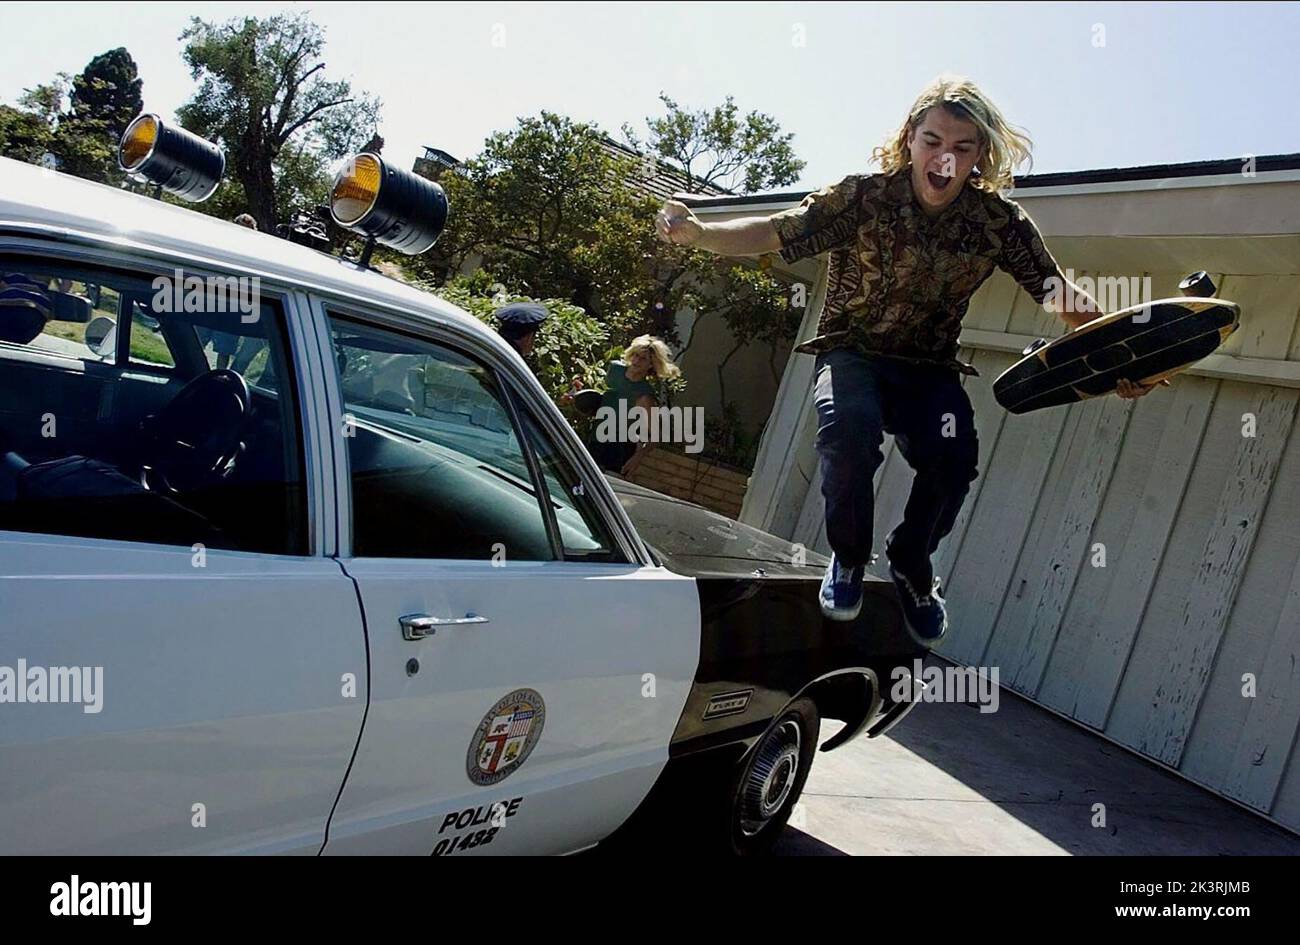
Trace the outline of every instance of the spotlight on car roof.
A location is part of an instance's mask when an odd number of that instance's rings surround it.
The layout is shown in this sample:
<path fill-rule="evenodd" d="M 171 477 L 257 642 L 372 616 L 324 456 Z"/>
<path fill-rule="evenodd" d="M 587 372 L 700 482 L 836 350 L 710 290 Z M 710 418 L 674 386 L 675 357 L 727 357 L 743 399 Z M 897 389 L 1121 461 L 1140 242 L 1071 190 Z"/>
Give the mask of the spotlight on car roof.
<path fill-rule="evenodd" d="M 370 240 L 409 255 L 417 255 L 427 250 L 436 242 L 446 223 L 448 212 L 447 198 L 439 185 L 411 172 L 388 165 L 377 154 L 365 152 L 353 157 L 336 177 L 330 194 L 329 207 L 332 218 L 340 226 L 366 236 Z"/>
<path fill-rule="evenodd" d="M 225 156 L 217 145 L 181 128 L 164 123 L 157 114 L 145 113 L 138 116 L 129 124 L 122 137 L 118 155 L 119 166 L 130 176 L 150 182 L 188 202 L 201 202 L 211 196 L 220 182 L 225 168 Z"/>

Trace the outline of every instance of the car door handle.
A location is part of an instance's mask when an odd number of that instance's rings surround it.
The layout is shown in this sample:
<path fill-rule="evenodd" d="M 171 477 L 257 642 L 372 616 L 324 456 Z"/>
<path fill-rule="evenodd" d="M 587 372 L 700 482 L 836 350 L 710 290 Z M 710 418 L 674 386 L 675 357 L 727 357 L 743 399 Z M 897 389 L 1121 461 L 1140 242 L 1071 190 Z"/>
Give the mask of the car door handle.
<path fill-rule="evenodd" d="M 399 618 L 399 623 L 402 629 L 404 639 L 411 641 L 421 640 L 434 635 L 438 626 L 459 626 L 485 624 L 490 622 L 488 618 L 469 612 L 465 617 L 455 618 L 435 617 L 423 614 L 406 615 Z"/>

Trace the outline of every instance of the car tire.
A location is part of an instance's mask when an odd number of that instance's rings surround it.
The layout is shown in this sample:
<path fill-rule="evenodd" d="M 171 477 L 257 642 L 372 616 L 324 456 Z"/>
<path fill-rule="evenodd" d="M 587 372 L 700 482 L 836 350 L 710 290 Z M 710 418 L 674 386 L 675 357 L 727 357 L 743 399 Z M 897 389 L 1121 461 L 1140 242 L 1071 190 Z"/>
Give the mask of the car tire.
<path fill-rule="evenodd" d="M 801 697 L 791 703 L 777 718 L 740 762 L 727 787 L 727 820 L 729 835 L 729 852 L 739 856 L 760 855 L 768 852 L 782 832 L 802 793 L 816 750 L 819 731 L 819 714 L 814 701 Z"/>

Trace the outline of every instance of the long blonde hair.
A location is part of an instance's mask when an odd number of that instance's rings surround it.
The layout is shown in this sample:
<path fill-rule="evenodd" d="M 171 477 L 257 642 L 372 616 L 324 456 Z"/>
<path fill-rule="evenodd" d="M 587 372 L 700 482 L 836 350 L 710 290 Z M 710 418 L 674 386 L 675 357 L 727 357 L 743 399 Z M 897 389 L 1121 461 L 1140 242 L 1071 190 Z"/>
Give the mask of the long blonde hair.
<path fill-rule="evenodd" d="M 680 375 L 680 368 L 673 362 L 671 352 L 666 343 L 657 337 L 648 334 L 644 334 L 633 339 L 626 347 L 624 353 L 625 358 L 637 351 L 645 351 L 650 357 L 654 375 L 662 379 L 672 379 Z"/>
<path fill-rule="evenodd" d="M 922 122 L 926 111 L 940 105 L 957 117 L 973 122 L 979 131 L 981 153 L 976 163 L 979 174 L 969 179 L 973 187 L 996 193 L 1012 188 L 1015 168 L 1028 161 L 1032 168 L 1032 142 L 1026 133 L 1008 123 L 996 106 L 972 81 L 962 76 L 941 75 L 924 89 L 913 105 L 907 118 L 892 137 L 872 151 L 872 158 L 879 161 L 884 172 L 888 174 L 909 167 L 911 160 L 907 142 L 912 131 Z"/>

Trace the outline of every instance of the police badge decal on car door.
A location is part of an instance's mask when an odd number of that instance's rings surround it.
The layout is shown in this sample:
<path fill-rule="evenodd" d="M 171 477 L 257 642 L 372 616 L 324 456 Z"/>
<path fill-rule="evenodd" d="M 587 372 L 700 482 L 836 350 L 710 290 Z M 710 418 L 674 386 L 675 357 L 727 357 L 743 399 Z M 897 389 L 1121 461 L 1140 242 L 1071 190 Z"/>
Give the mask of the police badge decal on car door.
<path fill-rule="evenodd" d="M 467 774 L 471 781 L 482 786 L 493 785 L 503 780 L 520 767 L 530 754 L 540 738 L 545 720 L 545 706 L 540 694 L 530 689 L 519 689 L 502 698 L 486 713 L 471 742 L 467 756 Z"/>

